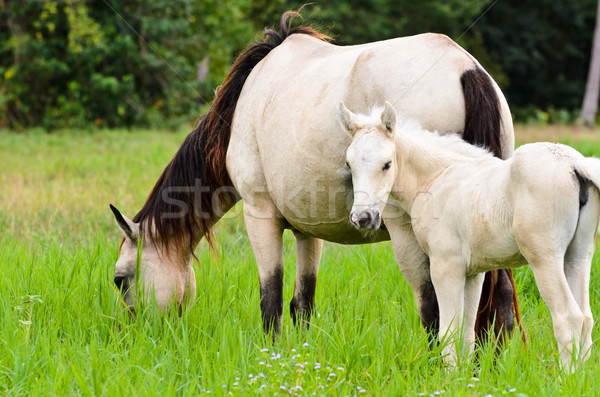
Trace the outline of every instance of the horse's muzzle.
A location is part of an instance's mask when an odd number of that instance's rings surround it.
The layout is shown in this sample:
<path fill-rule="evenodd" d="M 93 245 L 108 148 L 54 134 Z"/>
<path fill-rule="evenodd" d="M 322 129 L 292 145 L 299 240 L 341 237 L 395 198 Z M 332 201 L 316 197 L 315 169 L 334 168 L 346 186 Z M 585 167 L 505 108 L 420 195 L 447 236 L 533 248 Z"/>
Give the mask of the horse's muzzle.
<path fill-rule="evenodd" d="M 370 229 L 374 230 L 379 228 L 381 224 L 381 217 L 378 211 L 371 209 L 367 209 L 359 212 L 351 212 L 350 217 L 350 221 L 355 228 L 360 229 Z"/>

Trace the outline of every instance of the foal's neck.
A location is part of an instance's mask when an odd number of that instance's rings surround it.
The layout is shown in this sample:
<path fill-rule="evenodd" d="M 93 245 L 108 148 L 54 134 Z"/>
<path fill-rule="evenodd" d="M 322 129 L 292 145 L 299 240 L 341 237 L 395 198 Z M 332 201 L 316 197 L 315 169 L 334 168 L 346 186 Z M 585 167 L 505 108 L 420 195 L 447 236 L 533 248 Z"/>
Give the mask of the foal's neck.
<path fill-rule="evenodd" d="M 460 152 L 444 146 L 442 139 L 446 139 L 425 131 L 414 133 L 400 131 L 395 134 L 395 139 L 398 173 L 394 190 L 399 197 L 409 208 L 416 197 L 420 193 L 426 192 L 440 174 L 449 167 L 457 162 L 469 157 Z"/>

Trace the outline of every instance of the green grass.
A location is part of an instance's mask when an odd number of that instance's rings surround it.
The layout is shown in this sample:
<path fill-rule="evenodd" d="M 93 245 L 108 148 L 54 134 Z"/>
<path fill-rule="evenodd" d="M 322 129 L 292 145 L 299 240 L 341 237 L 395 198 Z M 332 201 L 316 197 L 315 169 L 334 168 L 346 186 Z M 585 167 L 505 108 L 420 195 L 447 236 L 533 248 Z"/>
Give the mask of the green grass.
<path fill-rule="evenodd" d="M 288 310 L 293 288 L 295 254 L 292 234 L 285 233 L 285 307 L 282 335 L 274 345 L 263 338 L 260 319 L 258 273 L 241 219 L 234 217 L 218 225 L 219 255 L 211 255 L 203 242 L 197 251 L 201 263 L 195 265 L 198 290 L 196 302 L 179 317 L 160 317 L 151 307 L 132 322 L 122 310 L 111 280 L 120 236 L 107 205 L 112 202 L 131 217 L 141 206 L 150 188 L 184 137 L 186 132 L 136 131 L 92 133 L 66 132 L 50 135 L 0 133 L 0 355 L 0 395 L 42 394 L 47 395 L 194 395 L 203 394 L 314 395 L 433 395 L 437 392 L 453 395 L 598 395 L 600 388 L 600 349 L 595 345 L 591 358 L 574 376 L 560 373 L 549 313 L 539 296 L 530 269 L 522 269 L 515 273 L 529 345 L 525 349 L 517 337 L 494 359 L 494 345 L 481 348 L 479 365 L 463 361 L 455 370 L 442 366 L 437 351 L 428 352 L 426 337 L 420 325 L 412 292 L 398 270 L 388 243 L 354 247 L 325 244 L 312 327 L 307 333 L 293 328 Z M 563 136 L 587 155 L 600 155 L 600 142 L 594 136 Z M 598 254 L 592 272 L 592 308 L 597 317 L 600 312 Z M 594 339 L 600 336 L 595 326 Z"/>

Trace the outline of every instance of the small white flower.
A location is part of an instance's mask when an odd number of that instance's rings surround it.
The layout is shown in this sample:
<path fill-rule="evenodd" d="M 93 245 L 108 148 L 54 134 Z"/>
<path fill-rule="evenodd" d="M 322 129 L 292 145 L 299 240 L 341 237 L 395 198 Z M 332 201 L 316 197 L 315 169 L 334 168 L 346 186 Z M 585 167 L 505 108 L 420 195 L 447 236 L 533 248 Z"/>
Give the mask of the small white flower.
<path fill-rule="evenodd" d="M 236 377 L 235 380 L 240 380 L 240 378 L 238 377 Z"/>
<path fill-rule="evenodd" d="M 435 390 L 434 395 L 441 395 L 441 392 L 440 391 L 436 391 Z"/>
<path fill-rule="evenodd" d="M 291 349 L 292 352 L 295 352 L 298 351 L 294 348 Z"/>
<path fill-rule="evenodd" d="M 258 375 L 262 378 L 266 377 L 265 376 L 263 372 L 262 372 Z"/>
<path fill-rule="evenodd" d="M 260 361 L 259 364 L 259 365 L 263 365 L 266 363 L 264 361 Z"/>
<path fill-rule="evenodd" d="M 231 385 L 236 386 L 240 384 L 237 382 L 235 382 Z"/>
<path fill-rule="evenodd" d="M 268 348 L 265 348 L 261 349 L 261 352 L 267 352 L 270 350 Z"/>
<path fill-rule="evenodd" d="M 309 347 L 309 343 L 308 342 L 304 342 L 303 345 L 303 347 Z"/>
<path fill-rule="evenodd" d="M 300 385 L 296 385 L 295 389 L 296 388 L 298 390 L 302 391 L 303 389 Z"/>
<path fill-rule="evenodd" d="M 344 367 L 340 366 L 336 368 L 339 370 L 344 371 L 345 370 Z"/>
<path fill-rule="evenodd" d="M 327 376 L 331 377 L 335 377 L 338 376 L 334 373 L 331 373 Z"/>
<path fill-rule="evenodd" d="M 266 384 L 262 384 L 260 387 L 262 390 L 262 388 L 266 388 Z"/>
<path fill-rule="evenodd" d="M 253 376 L 253 375 L 251 372 L 248 376 L 248 378 L 252 378 Z"/>
<path fill-rule="evenodd" d="M 282 390 L 287 390 L 287 388 L 283 385 L 281 385 L 280 388 Z"/>
<path fill-rule="evenodd" d="M 516 388 L 510 388 L 508 391 L 512 393 L 512 392 L 516 392 Z"/>

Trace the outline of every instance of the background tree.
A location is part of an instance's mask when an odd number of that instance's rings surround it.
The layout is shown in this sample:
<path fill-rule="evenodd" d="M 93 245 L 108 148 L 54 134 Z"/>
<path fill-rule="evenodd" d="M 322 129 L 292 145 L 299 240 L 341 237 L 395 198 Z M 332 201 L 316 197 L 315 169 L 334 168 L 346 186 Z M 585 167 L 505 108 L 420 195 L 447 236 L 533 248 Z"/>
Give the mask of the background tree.
<path fill-rule="evenodd" d="M 581 121 L 588 125 L 594 125 L 598 102 L 600 86 L 600 2 L 599 0 L 595 27 L 592 51 L 585 93 L 580 118 Z"/>
<path fill-rule="evenodd" d="M 21 129 L 31 126 L 56 127 L 157 125 L 174 124 L 194 120 L 212 98 L 214 88 L 221 83 L 228 67 L 246 44 L 257 38 L 264 27 L 276 25 L 284 11 L 302 6 L 301 1 L 266 0 L 113 0 L 109 2 L 82 0 L 37 1 L 31 0 L 0 0 L 0 126 Z M 456 40 L 479 60 L 505 91 L 514 114 L 521 120 L 542 114 L 551 120 L 572 121 L 580 108 L 591 50 L 596 0 L 501 0 L 430 0 L 418 2 L 406 0 L 332 0 L 305 7 L 302 14 L 306 23 L 315 23 L 335 38 L 336 44 L 350 45 L 431 31 L 446 34 Z"/>

